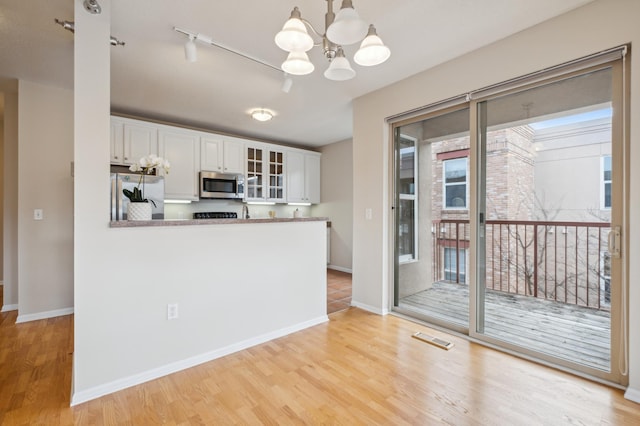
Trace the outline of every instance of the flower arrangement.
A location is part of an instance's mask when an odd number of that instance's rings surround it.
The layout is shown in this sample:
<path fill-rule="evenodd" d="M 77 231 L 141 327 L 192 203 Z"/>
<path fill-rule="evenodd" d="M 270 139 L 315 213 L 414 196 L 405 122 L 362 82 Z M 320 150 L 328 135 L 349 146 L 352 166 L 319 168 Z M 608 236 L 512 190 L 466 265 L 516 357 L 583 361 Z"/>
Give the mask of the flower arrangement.
<path fill-rule="evenodd" d="M 151 202 L 155 207 L 156 205 L 153 200 L 149 200 L 144 197 L 144 179 L 147 174 L 151 174 L 156 169 L 162 168 L 165 174 L 169 174 L 170 165 L 169 161 L 153 154 L 141 158 L 137 163 L 133 164 L 129 167 L 129 170 L 136 173 L 140 173 L 140 179 L 137 186 L 131 191 L 127 189 L 123 189 L 124 195 L 132 202 Z"/>

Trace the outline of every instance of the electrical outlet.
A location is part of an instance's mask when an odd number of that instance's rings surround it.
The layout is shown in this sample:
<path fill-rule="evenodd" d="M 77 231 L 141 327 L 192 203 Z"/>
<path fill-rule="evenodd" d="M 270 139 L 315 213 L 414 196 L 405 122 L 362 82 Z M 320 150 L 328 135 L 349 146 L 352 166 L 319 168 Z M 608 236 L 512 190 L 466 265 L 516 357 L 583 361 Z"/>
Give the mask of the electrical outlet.
<path fill-rule="evenodd" d="M 178 317 L 178 304 L 168 304 L 167 307 L 167 318 L 168 320 L 177 319 Z"/>
<path fill-rule="evenodd" d="M 34 210 L 33 214 L 34 220 L 43 220 L 43 210 L 41 209 L 34 209 Z"/>

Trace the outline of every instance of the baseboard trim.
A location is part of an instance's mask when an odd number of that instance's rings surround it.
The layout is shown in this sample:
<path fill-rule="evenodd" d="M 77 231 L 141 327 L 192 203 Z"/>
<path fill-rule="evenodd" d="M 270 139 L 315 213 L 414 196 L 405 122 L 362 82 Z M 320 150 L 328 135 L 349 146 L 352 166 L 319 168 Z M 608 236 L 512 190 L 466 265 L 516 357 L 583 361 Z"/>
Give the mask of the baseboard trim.
<path fill-rule="evenodd" d="M 625 399 L 632 401 L 636 403 L 640 404 L 640 390 L 635 389 L 628 387 L 624 395 Z"/>
<path fill-rule="evenodd" d="M 383 309 L 369 305 L 365 304 L 352 300 L 351 305 L 352 306 L 356 307 L 375 314 L 384 316 L 388 314 L 389 310 L 385 308 Z"/>
<path fill-rule="evenodd" d="M 44 319 L 73 314 L 74 312 L 74 308 L 64 308 L 62 309 L 54 310 L 42 312 L 31 314 L 19 314 L 16 320 L 16 324 Z"/>
<path fill-rule="evenodd" d="M 10 304 L 8 305 L 4 305 L 0 311 L 1 312 L 6 312 L 18 310 L 18 304 Z"/>
<path fill-rule="evenodd" d="M 216 359 L 290 334 L 329 321 L 328 316 L 326 315 L 320 317 L 248 339 L 225 347 L 175 362 L 137 374 L 77 392 L 73 392 L 71 400 L 71 406 L 73 406 L 155 379 L 211 361 Z"/>
<path fill-rule="evenodd" d="M 328 267 L 326 268 L 338 271 L 347 273 L 352 274 L 352 269 L 347 268 L 330 264 L 326 266 Z"/>

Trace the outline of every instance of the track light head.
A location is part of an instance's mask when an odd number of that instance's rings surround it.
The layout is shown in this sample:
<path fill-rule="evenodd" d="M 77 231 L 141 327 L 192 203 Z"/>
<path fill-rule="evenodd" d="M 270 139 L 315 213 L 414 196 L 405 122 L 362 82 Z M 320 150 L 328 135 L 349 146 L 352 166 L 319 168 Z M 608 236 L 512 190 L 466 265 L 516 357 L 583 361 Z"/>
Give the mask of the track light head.
<path fill-rule="evenodd" d="M 189 62 L 196 62 L 197 60 L 197 48 L 195 42 L 196 37 L 192 35 L 189 35 L 189 39 L 185 44 L 184 48 L 185 52 L 185 59 Z"/>

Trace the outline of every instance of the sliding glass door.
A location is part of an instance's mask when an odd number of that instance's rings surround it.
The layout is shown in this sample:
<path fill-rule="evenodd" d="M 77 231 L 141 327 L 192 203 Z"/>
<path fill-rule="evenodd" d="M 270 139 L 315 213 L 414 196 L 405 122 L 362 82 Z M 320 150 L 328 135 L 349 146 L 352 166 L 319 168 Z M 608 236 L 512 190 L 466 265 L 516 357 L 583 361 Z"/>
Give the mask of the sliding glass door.
<path fill-rule="evenodd" d="M 625 169 L 625 68 L 621 50 L 496 86 L 445 102 L 443 107 L 431 107 L 421 116 L 394 122 L 394 310 L 468 335 L 487 343 L 616 383 L 626 382 L 624 293 L 623 268 L 624 251 Z"/>
<path fill-rule="evenodd" d="M 618 328 L 611 316 L 620 307 L 611 301 L 620 299 L 620 262 L 615 259 L 609 244 L 614 224 L 621 224 L 620 140 L 613 137 L 614 85 L 614 66 L 602 66 L 528 88 L 497 95 L 476 103 L 478 122 L 478 242 L 475 326 L 471 334 L 491 342 L 563 364 L 607 379 L 616 378 L 611 359 L 616 359 Z"/>

